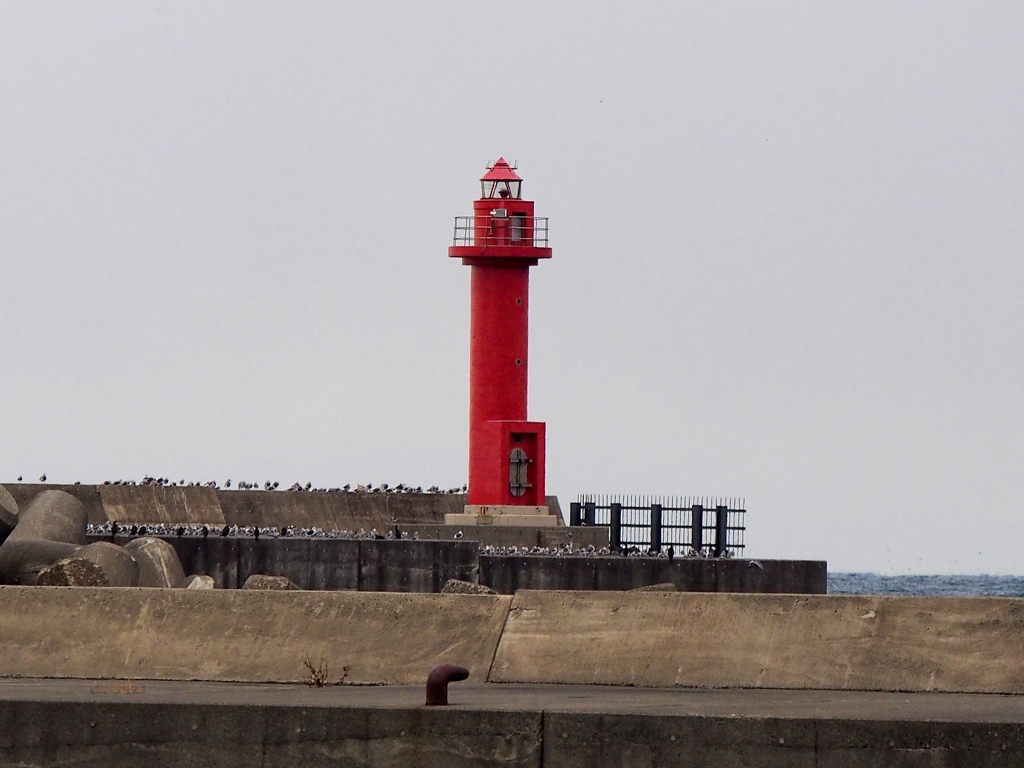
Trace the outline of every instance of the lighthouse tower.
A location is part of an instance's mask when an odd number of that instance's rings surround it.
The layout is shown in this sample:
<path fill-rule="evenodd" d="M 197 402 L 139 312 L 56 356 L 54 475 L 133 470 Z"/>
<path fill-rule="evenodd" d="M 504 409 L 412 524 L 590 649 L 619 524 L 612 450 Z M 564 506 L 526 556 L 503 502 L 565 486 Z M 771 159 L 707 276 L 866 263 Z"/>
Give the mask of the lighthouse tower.
<path fill-rule="evenodd" d="M 527 420 L 529 269 L 553 254 L 548 245 L 547 219 L 534 216 L 534 202 L 522 199 L 522 179 L 502 157 L 481 177 L 481 197 L 473 203 L 474 216 L 456 218 L 454 243 L 448 254 L 471 268 L 470 397 L 468 504 L 464 514 L 446 515 L 447 524 L 556 525 L 561 521 L 547 509 L 545 493 L 545 423 Z"/>

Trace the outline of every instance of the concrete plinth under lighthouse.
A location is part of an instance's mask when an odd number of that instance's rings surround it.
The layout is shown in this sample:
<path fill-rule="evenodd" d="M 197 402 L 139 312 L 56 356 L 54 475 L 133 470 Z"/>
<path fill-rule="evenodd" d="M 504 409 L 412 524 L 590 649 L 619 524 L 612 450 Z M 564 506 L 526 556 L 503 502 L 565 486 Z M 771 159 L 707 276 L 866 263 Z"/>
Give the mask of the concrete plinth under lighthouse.
<path fill-rule="evenodd" d="M 547 243 L 547 219 L 534 217 L 534 202 L 521 199 L 521 177 L 501 158 L 481 178 L 481 198 L 474 202 L 474 216 L 456 218 L 454 243 L 448 254 L 472 268 L 471 289 L 469 469 L 468 503 L 465 514 L 445 516 L 451 524 L 557 525 L 560 521 L 550 514 L 545 502 L 545 423 L 527 420 L 529 268 L 552 255 Z"/>

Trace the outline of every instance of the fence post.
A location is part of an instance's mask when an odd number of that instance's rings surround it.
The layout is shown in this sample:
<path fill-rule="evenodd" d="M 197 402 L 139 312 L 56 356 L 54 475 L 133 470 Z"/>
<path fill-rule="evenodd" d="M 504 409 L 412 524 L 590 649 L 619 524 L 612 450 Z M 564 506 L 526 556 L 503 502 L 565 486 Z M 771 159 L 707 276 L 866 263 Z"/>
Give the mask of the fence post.
<path fill-rule="evenodd" d="M 612 503 L 610 510 L 610 548 L 614 551 L 618 552 L 621 548 L 621 517 L 622 507 L 620 503 Z"/>
<path fill-rule="evenodd" d="M 703 506 L 699 504 L 691 506 L 691 547 L 695 552 L 700 553 L 703 547 Z"/>
<path fill-rule="evenodd" d="M 716 511 L 716 522 L 715 526 L 716 534 L 714 553 L 714 557 L 721 557 L 727 548 L 727 536 L 728 506 L 717 506 Z"/>
<path fill-rule="evenodd" d="M 581 521 L 582 525 L 590 525 L 592 526 L 596 524 L 596 506 L 595 502 L 586 502 L 584 505 L 584 510 L 583 517 Z"/>
<path fill-rule="evenodd" d="M 570 502 L 570 526 L 581 526 L 581 505 L 577 502 Z"/>
<path fill-rule="evenodd" d="M 651 549 L 655 552 L 660 552 L 662 541 L 662 505 L 658 503 L 652 503 L 651 508 Z"/>

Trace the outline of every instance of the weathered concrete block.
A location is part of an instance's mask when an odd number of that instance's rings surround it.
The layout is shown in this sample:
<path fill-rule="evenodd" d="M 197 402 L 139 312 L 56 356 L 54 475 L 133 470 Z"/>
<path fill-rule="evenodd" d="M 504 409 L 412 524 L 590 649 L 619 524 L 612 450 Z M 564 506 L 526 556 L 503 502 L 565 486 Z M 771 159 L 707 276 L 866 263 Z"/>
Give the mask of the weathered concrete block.
<path fill-rule="evenodd" d="M 181 583 L 181 587 L 188 590 L 211 590 L 215 589 L 214 579 L 206 575 L 193 575 L 188 577 Z"/>
<path fill-rule="evenodd" d="M 110 586 L 123 587 L 139 586 L 139 568 L 138 564 L 132 555 L 126 548 L 107 542 L 95 542 L 80 549 L 76 557 L 93 562 L 102 570 Z"/>
<path fill-rule="evenodd" d="M 293 582 L 287 578 L 282 576 L 272 576 L 261 574 L 253 574 L 244 583 L 243 589 L 258 590 L 299 590 L 300 588 Z"/>
<path fill-rule="evenodd" d="M 660 583 L 634 588 L 629 591 L 638 592 L 677 592 L 678 590 L 674 583 Z"/>
<path fill-rule="evenodd" d="M 111 585 L 101 568 L 90 560 L 83 558 L 67 558 L 41 570 L 37 579 L 37 586 L 107 587 Z"/>
<path fill-rule="evenodd" d="M 494 590 L 486 586 L 456 579 L 449 579 L 440 591 L 444 594 L 497 594 Z"/>
<path fill-rule="evenodd" d="M 18 521 L 18 505 L 16 500 L 4 486 L 0 484 L 0 545 L 4 542 L 9 534 L 12 532 Z"/>
<path fill-rule="evenodd" d="M 75 556 L 86 543 L 85 530 L 87 519 L 87 513 L 83 505 L 70 494 L 60 491 L 44 491 L 36 496 L 19 514 L 17 525 L 0 547 L 0 580 L 17 584 L 35 584 L 39 572 L 44 568 L 62 559 Z"/>
<path fill-rule="evenodd" d="M 186 577 L 185 573 L 174 547 L 164 540 L 152 537 L 144 537 L 127 542 L 125 548 L 134 558 L 139 567 L 138 586 L 166 588 L 180 586 Z"/>

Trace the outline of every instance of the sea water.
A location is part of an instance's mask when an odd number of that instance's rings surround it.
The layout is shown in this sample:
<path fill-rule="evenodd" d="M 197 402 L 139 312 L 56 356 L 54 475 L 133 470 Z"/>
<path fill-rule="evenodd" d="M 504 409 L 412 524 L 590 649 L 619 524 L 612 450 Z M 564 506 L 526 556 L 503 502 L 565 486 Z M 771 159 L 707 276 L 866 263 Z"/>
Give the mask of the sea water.
<path fill-rule="evenodd" d="M 1024 597 L 1024 576 L 970 575 L 922 575 L 886 576 L 870 573 L 828 573 L 828 594 L 964 596 Z"/>

